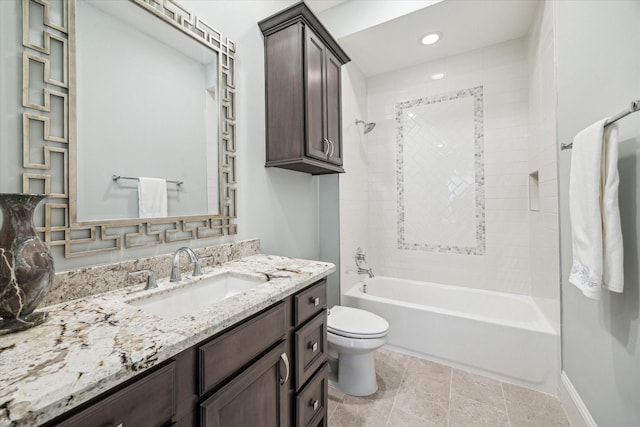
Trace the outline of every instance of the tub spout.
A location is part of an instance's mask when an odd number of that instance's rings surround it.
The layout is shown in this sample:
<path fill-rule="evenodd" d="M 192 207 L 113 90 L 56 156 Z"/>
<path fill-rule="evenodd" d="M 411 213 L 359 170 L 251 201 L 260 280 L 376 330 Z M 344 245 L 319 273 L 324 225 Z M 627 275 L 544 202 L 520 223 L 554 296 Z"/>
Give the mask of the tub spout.
<path fill-rule="evenodd" d="M 375 277 L 373 272 L 371 268 L 367 269 L 360 267 L 358 267 L 357 273 L 360 274 L 368 274 L 369 276 L 369 278 L 371 278 Z"/>

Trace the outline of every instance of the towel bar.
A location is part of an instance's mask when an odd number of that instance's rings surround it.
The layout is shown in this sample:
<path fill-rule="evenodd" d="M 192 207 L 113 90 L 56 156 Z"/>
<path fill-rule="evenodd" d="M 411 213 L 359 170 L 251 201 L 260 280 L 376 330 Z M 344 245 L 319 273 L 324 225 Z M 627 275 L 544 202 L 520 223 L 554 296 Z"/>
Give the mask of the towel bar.
<path fill-rule="evenodd" d="M 605 127 L 613 123 L 630 114 L 640 110 L 640 100 L 635 100 L 631 102 L 630 107 L 607 120 L 604 125 Z M 560 147 L 562 150 L 571 149 L 573 145 L 572 141 L 571 143 L 562 143 Z"/>
<path fill-rule="evenodd" d="M 139 180 L 139 177 L 131 177 L 116 175 L 114 175 L 116 174 L 112 175 L 112 180 L 116 181 L 120 179 L 126 179 L 135 180 Z M 171 183 L 173 183 L 179 186 L 183 184 L 183 181 L 177 180 L 166 180 L 166 182 Z"/>

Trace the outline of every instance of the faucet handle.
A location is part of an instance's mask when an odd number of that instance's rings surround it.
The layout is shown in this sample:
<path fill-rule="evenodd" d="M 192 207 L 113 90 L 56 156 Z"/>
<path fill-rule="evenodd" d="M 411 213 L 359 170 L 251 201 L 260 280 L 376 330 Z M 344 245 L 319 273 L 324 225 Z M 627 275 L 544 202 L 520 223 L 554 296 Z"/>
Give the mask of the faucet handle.
<path fill-rule="evenodd" d="M 202 256 L 204 257 L 199 257 L 194 263 L 194 267 L 193 276 L 197 277 L 202 275 L 201 269 L 201 265 L 203 260 L 208 260 L 213 259 L 213 256 Z"/>
<path fill-rule="evenodd" d="M 146 273 L 147 273 L 147 281 L 146 285 L 144 289 L 146 290 L 153 289 L 158 287 L 157 284 L 153 271 L 149 269 L 141 269 L 136 271 L 128 272 L 127 275 L 129 276 L 133 276 L 140 275 Z"/>
<path fill-rule="evenodd" d="M 355 260 L 356 266 L 360 267 L 360 265 L 362 262 L 366 262 L 366 254 L 362 249 L 358 247 L 355 252 Z"/>

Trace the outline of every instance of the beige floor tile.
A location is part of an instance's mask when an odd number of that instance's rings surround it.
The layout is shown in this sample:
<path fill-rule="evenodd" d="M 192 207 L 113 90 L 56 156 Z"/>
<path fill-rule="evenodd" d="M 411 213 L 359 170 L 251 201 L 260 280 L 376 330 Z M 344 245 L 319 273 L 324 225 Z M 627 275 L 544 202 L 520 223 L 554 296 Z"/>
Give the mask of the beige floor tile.
<path fill-rule="evenodd" d="M 406 365 L 411 357 L 396 352 L 380 349 L 374 354 L 375 358 L 375 364 L 377 377 L 378 387 L 380 391 L 397 392 L 400 386 L 406 369 Z"/>
<path fill-rule="evenodd" d="M 381 427 L 385 426 L 393 405 L 393 396 L 387 396 L 377 393 L 370 397 L 357 397 L 345 395 L 331 417 L 329 423 L 331 427 Z"/>
<path fill-rule="evenodd" d="M 328 389 L 328 402 L 327 415 L 329 420 L 330 420 L 340 402 L 345 394 L 336 388 L 329 386 Z"/>
<path fill-rule="evenodd" d="M 408 364 L 404 377 L 396 398 L 394 408 L 406 415 L 419 418 L 430 425 L 447 426 L 448 418 L 451 372 L 451 368 L 419 359 L 412 359 Z"/>
<path fill-rule="evenodd" d="M 424 402 L 429 402 L 448 411 L 448 407 L 450 394 L 451 374 L 451 368 L 428 361 L 414 358 L 409 362 L 397 396 L 396 402 L 405 410 L 415 414 L 415 408 Z"/>
<path fill-rule="evenodd" d="M 457 369 L 453 369 L 452 376 L 452 394 L 463 396 L 481 403 L 495 407 L 504 412 L 506 410 L 501 383 L 499 381 L 473 374 Z"/>
<path fill-rule="evenodd" d="M 421 419 L 435 426 L 448 426 L 448 406 L 444 406 L 432 401 L 427 400 L 416 394 L 406 393 L 406 394 L 397 398 L 394 407 L 394 411 L 396 409 L 414 417 Z"/>
<path fill-rule="evenodd" d="M 507 415 L 506 409 L 499 409 L 492 405 L 482 403 L 477 400 L 458 394 L 452 390 L 449 418 L 449 427 L 509 427 L 509 421 Z"/>
<path fill-rule="evenodd" d="M 434 427 L 439 425 L 425 420 L 421 418 L 407 413 L 395 407 L 391 412 L 389 419 L 387 423 L 387 427 Z"/>
<path fill-rule="evenodd" d="M 549 427 L 570 426 L 563 408 L 561 404 L 557 398 L 525 388 L 509 384 L 503 384 L 504 392 L 508 414 L 512 426 L 524 426 L 528 427 L 539 426 Z"/>

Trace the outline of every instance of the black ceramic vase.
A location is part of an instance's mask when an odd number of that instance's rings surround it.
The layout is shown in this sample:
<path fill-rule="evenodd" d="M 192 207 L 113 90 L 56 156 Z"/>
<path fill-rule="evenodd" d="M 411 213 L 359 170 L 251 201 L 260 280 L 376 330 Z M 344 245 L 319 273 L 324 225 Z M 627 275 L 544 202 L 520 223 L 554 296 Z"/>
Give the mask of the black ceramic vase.
<path fill-rule="evenodd" d="M 33 221 L 33 213 L 38 203 L 44 199 L 46 195 L 18 194 L 0 194 L 0 210 L 2 214 L 2 225 L 0 229 L 0 318 L 0 335 L 23 330 L 40 324 L 46 319 L 46 313 L 33 312 L 46 294 L 54 279 L 54 266 L 52 257 L 48 249 L 37 235 Z"/>

